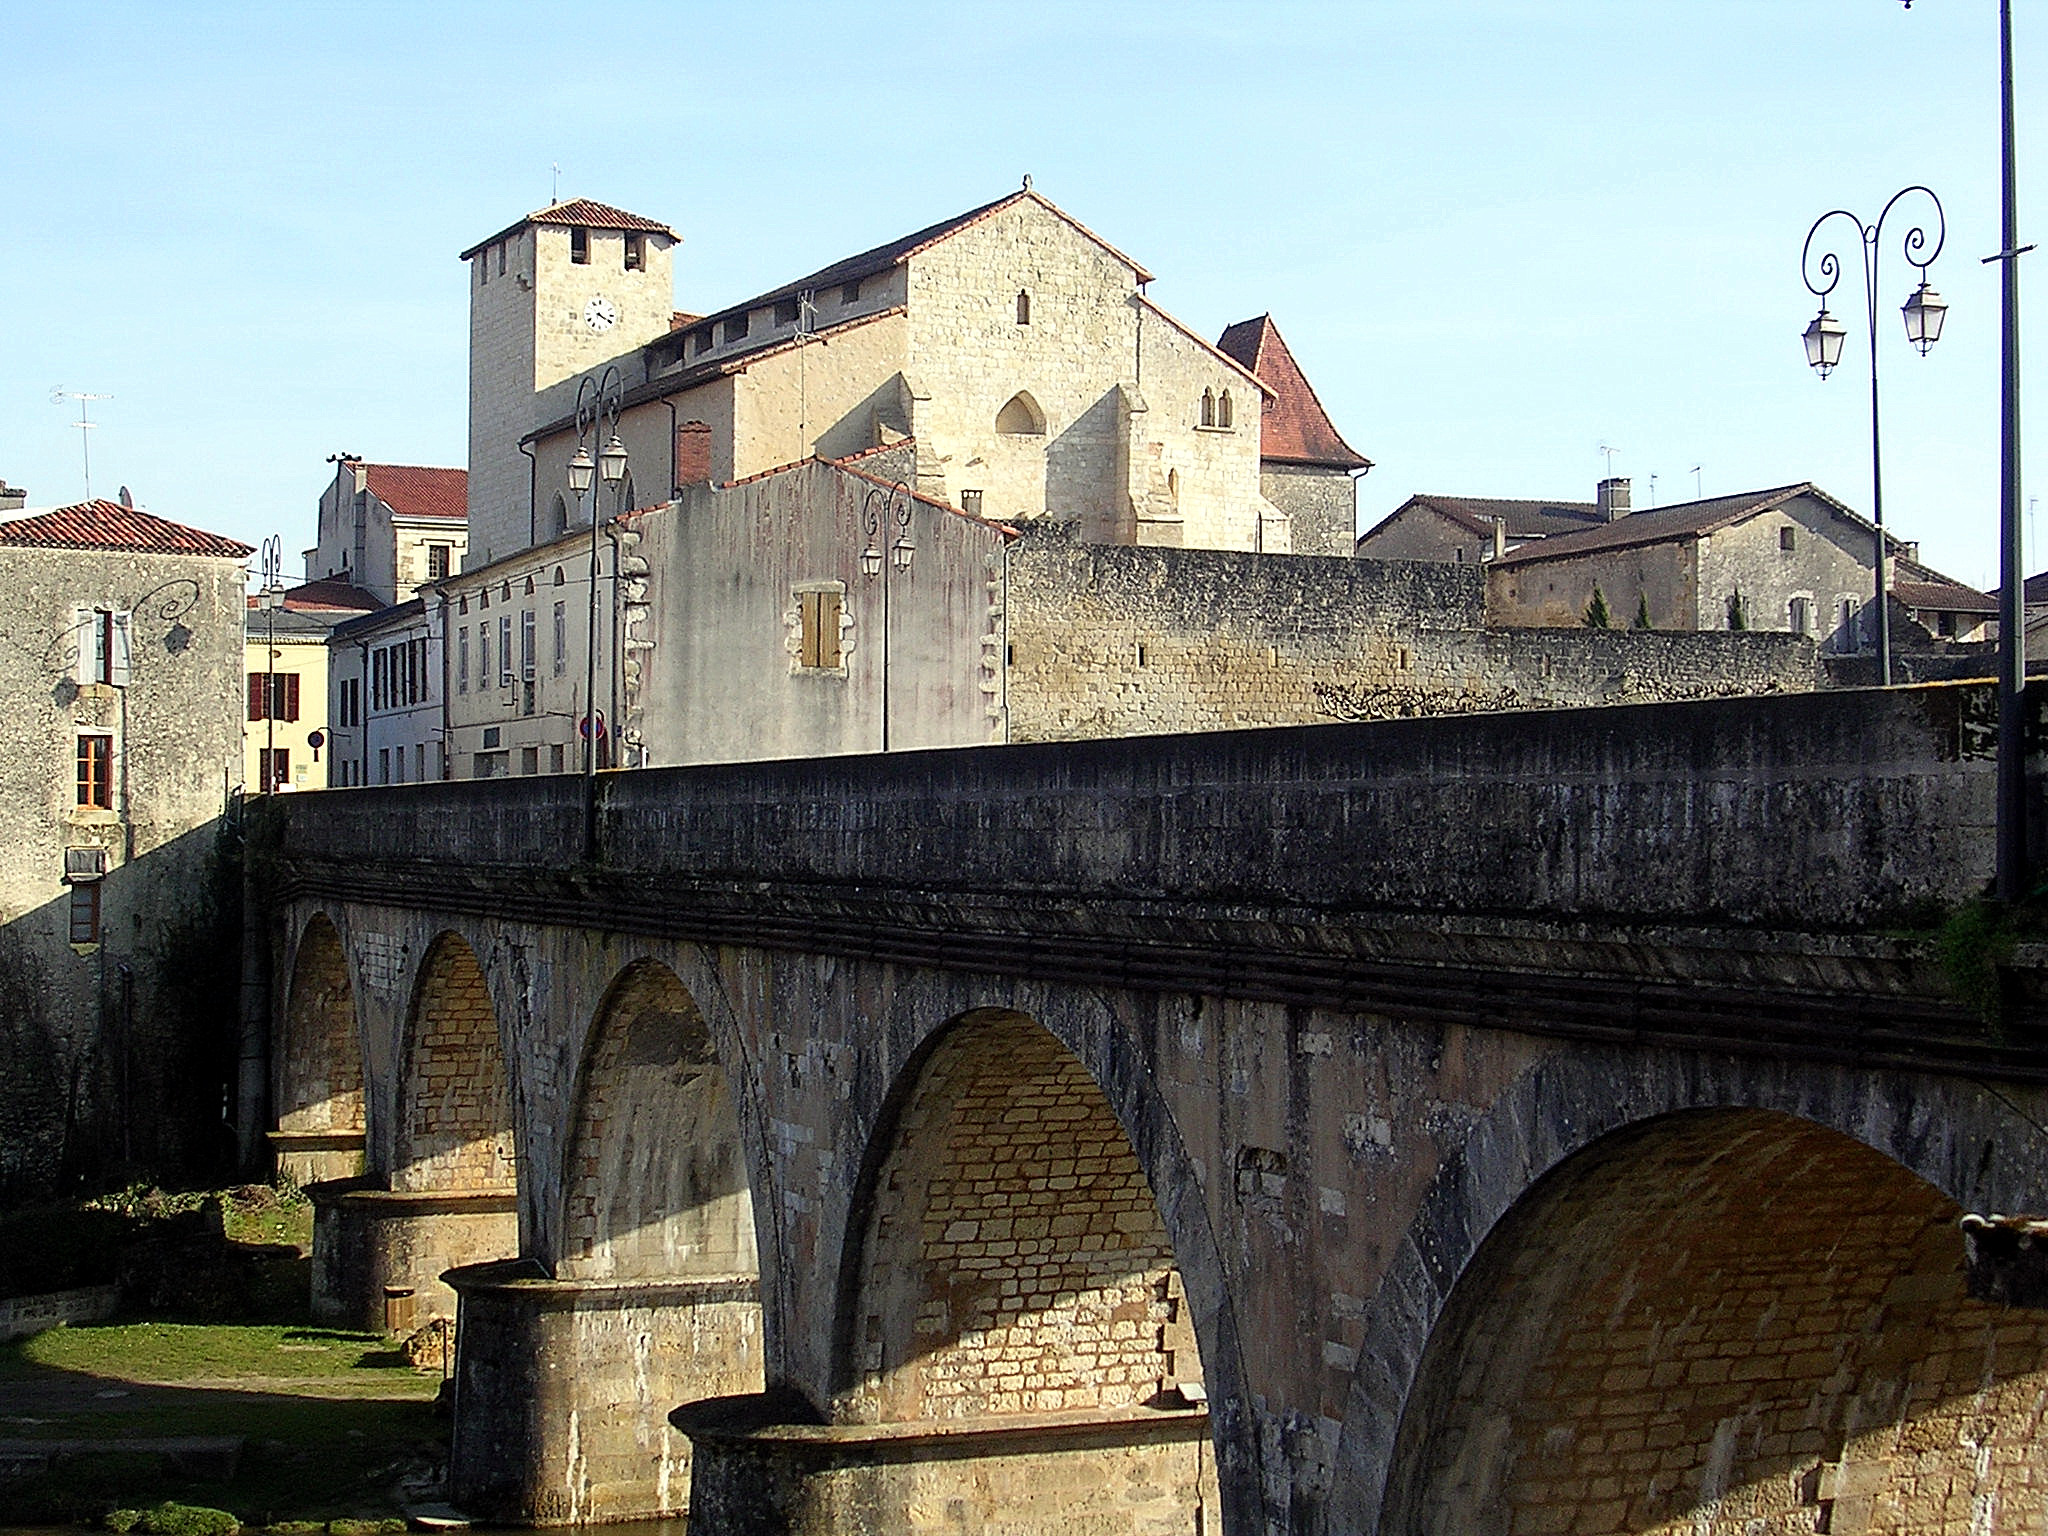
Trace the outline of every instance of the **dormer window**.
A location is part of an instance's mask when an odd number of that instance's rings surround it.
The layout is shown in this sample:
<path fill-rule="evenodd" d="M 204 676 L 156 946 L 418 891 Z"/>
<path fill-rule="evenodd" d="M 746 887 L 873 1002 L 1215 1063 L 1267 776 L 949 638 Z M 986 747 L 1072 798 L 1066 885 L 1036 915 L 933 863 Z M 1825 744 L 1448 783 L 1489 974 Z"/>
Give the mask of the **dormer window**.
<path fill-rule="evenodd" d="M 750 316 L 744 312 L 724 322 L 724 341 L 729 344 L 746 338 L 749 333 Z"/>
<path fill-rule="evenodd" d="M 1029 325 L 1031 321 L 1031 303 L 1028 291 L 1020 290 L 1016 296 L 1015 305 L 1016 323 L 1021 326 Z"/>
<path fill-rule="evenodd" d="M 713 334 L 711 328 L 707 327 L 694 332 L 694 350 L 696 354 L 701 355 L 710 350 L 713 345 Z"/>
<path fill-rule="evenodd" d="M 861 294 L 861 283 L 859 279 L 842 284 L 840 295 L 840 301 L 842 305 L 849 305 L 857 302 Z"/>
<path fill-rule="evenodd" d="M 798 320 L 799 302 L 795 297 L 778 301 L 775 308 L 775 323 L 778 327 L 792 325 Z"/>
<path fill-rule="evenodd" d="M 637 271 L 645 269 L 646 239 L 645 234 L 631 233 L 624 238 L 624 269 L 628 271 Z"/>
<path fill-rule="evenodd" d="M 570 250 L 572 263 L 581 265 L 588 264 L 590 260 L 589 241 L 589 229 L 577 226 L 570 229 Z"/>

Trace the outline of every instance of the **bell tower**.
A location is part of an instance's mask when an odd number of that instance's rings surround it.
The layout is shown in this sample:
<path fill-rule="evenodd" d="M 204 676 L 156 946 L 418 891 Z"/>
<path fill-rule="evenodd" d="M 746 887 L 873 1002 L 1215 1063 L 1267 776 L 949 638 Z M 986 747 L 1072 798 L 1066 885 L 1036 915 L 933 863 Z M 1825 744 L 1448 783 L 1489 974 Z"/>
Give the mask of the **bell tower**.
<path fill-rule="evenodd" d="M 481 566 L 529 545 L 532 527 L 530 465 L 518 446 L 525 434 L 573 409 L 576 379 L 607 362 L 617 362 L 629 388 L 643 376 L 636 353 L 670 330 L 673 307 L 672 251 L 680 238 L 666 225 L 585 198 L 539 210 L 465 252 L 471 299 L 467 569 Z"/>

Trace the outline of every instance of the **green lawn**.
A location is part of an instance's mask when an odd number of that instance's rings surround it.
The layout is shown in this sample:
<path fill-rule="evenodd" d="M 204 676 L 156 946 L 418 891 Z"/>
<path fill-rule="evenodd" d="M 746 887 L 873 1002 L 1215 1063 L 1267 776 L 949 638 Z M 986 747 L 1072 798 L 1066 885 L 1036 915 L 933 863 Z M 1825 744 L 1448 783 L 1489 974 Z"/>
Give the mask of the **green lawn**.
<path fill-rule="evenodd" d="M 444 1430 L 432 1404 L 439 1377 L 415 1373 L 380 1337 L 310 1327 L 133 1323 L 59 1329 L 0 1348 L 0 1438 L 129 1439 L 193 1435 L 246 1436 L 241 1466 L 232 1481 L 204 1482 L 169 1471 L 157 1458 L 115 1452 L 66 1460 L 49 1474 L 0 1484 L 0 1524 L 95 1518 L 112 1508 L 174 1500 L 231 1510 L 247 1524 L 390 1515 L 399 1510 L 401 1479 L 425 1479 L 444 1452 Z"/>

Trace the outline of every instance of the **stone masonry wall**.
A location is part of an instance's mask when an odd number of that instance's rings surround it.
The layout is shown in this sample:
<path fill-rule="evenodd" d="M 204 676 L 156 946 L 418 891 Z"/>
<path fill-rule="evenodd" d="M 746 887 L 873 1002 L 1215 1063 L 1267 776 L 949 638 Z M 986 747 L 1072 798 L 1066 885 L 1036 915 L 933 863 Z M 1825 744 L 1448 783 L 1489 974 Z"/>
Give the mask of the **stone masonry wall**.
<path fill-rule="evenodd" d="M 323 918 L 310 925 L 295 962 L 280 1052 L 280 1079 L 277 1099 L 279 1128 L 288 1131 L 363 1130 L 365 1122 L 362 1059 L 346 962 L 335 928 Z"/>
<path fill-rule="evenodd" d="M 912 1420 L 1113 1407 L 1142 1403 L 1171 1381 L 1200 1379 L 1185 1303 L 1157 1206 L 1136 1157 L 1103 1096 L 1076 1059 L 1031 1020 L 1013 1016 L 968 1024 L 940 1047 L 906 1113 L 878 1196 L 870 1246 L 861 1344 L 863 1380 L 853 1406 L 857 1417 Z"/>
<path fill-rule="evenodd" d="M 1816 678 L 1813 643 L 1786 635 L 1487 628 L 1483 569 L 1447 563 L 1266 557 L 1226 551 L 1117 548 L 1083 544 L 1059 528 L 1036 524 L 1008 554 L 1007 697 L 1011 740 L 1027 741 L 1811 690 Z"/>
<path fill-rule="evenodd" d="M 1834 1133 L 1782 1117 L 1701 1115 L 1544 1199 L 1462 1283 L 1478 1300 L 1463 1305 L 1424 1373 L 1436 1400 L 1404 1427 L 1401 1513 L 1390 1510 L 1383 1531 L 1491 1536 L 1566 1530 L 1586 1536 L 1726 1536 L 1754 1532 L 1917 1533 L 2036 1529 L 2048 1511 L 2048 1469 L 2039 1450 L 2040 1406 L 2048 1386 L 2048 1316 L 1978 1304 L 1965 1297 L 1953 1203 L 1887 1159 Z"/>
<path fill-rule="evenodd" d="M 415 1052 L 406 1083 L 405 1145 L 394 1173 L 394 1187 L 410 1190 L 442 1190 L 475 1193 L 507 1192 L 514 1188 L 514 1143 L 508 1088 L 495 1015 L 481 970 L 466 943 L 446 938 L 427 962 L 414 1023 Z"/>

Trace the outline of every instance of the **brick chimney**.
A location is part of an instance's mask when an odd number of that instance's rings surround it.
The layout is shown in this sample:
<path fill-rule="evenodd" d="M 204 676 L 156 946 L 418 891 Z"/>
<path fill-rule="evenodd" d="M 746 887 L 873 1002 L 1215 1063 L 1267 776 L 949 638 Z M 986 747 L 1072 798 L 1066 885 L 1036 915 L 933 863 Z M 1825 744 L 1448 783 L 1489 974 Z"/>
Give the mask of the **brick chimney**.
<path fill-rule="evenodd" d="M 1630 498 L 1630 480 L 1625 477 L 1610 477 L 1599 481 L 1596 490 L 1596 508 L 1602 522 L 1611 522 L 1628 515 L 1631 509 Z"/>
<path fill-rule="evenodd" d="M 9 486 L 4 480 L 0 480 L 0 515 L 22 510 L 26 502 L 26 492 L 24 488 Z"/>

